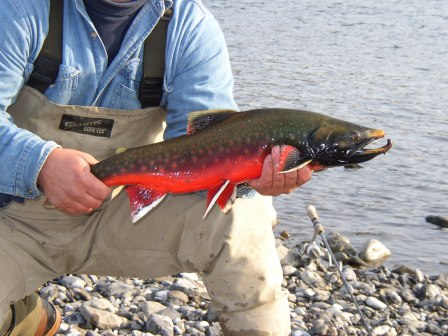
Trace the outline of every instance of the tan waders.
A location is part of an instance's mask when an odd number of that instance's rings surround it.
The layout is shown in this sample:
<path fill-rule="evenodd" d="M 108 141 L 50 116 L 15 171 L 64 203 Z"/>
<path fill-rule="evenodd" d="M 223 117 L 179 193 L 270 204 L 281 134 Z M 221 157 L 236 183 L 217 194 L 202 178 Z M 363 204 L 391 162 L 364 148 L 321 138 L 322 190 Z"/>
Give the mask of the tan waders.
<path fill-rule="evenodd" d="M 205 198 L 200 194 L 168 196 L 151 212 L 135 224 L 131 224 L 127 193 L 119 193 L 100 210 L 85 216 L 68 216 L 56 210 L 43 208 L 44 196 L 36 200 L 27 200 L 24 204 L 12 203 L 0 211 L 0 312 L 8 311 L 9 305 L 21 300 L 47 281 L 65 273 L 74 273 L 151 278 L 186 272 L 200 272 L 216 309 L 220 314 L 221 325 L 226 335 L 288 335 L 290 326 L 287 296 L 281 288 L 282 272 L 276 252 L 271 225 L 271 211 L 261 196 L 251 199 L 237 199 L 231 211 L 225 215 L 215 206 L 204 221 L 202 218 L 206 206 Z M 63 106 L 52 104 L 36 90 L 26 87 L 15 104 L 7 111 L 13 115 L 18 126 L 39 134 L 44 139 L 54 140 L 63 147 L 82 150 L 101 160 L 113 154 L 118 147 L 133 147 L 161 140 L 165 111 L 160 108 L 126 111 L 91 107 Z"/>

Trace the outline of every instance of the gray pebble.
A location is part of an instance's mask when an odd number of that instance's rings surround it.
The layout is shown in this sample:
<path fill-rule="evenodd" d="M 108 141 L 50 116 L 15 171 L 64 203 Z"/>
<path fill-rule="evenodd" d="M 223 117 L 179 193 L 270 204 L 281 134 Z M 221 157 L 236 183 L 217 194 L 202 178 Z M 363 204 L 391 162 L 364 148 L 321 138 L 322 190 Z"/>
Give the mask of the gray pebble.
<path fill-rule="evenodd" d="M 383 310 L 387 308 L 387 305 L 376 298 L 374 297 L 368 297 L 366 301 L 366 303 L 368 306 L 373 308 L 377 310 Z"/>
<path fill-rule="evenodd" d="M 86 282 L 80 278 L 76 276 L 63 276 L 60 281 L 63 286 L 70 289 L 77 288 L 84 288 L 86 284 Z"/>
<path fill-rule="evenodd" d="M 148 320 L 146 324 L 146 330 L 154 334 L 159 334 L 163 336 L 173 336 L 174 334 L 174 325 L 171 319 L 168 317 L 156 314 L 153 314 Z"/>
<path fill-rule="evenodd" d="M 214 310 L 202 280 L 194 273 L 183 274 L 156 279 L 119 278 L 87 275 L 71 275 L 63 276 L 43 286 L 40 291 L 41 296 L 47 298 L 59 307 L 64 316 L 58 335 L 121 336 L 127 335 L 138 336 L 168 335 L 211 336 L 223 335 L 218 322 L 218 315 Z M 446 322 L 446 314 L 448 307 L 448 273 L 429 277 L 416 268 L 401 266 L 391 271 L 387 267 L 359 269 L 345 265 L 343 271 L 375 336 L 418 335 L 448 335 L 448 326 Z M 283 278 L 282 285 L 288 293 L 291 321 L 291 336 L 310 335 L 367 336 L 359 315 L 335 268 L 328 264 L 328 255 L 320 259 L 300 258 L 300 246 L 292 251 L 277 244 L 277 249 L 294 256 L 293 264 L 283 262 L 282 266 L 292 266 Z M 105 314 L 113 314 L 106 318 Z"/>
<path fill-rule="evenodd" d="M 79 309 L 84 318 L 92 324 L 92 326 L 102 329 L 115 329 L 128 322 L 128 320 L 124 318 L 113 313 L 94 308 L 86 305 L 81 305 Z"/>

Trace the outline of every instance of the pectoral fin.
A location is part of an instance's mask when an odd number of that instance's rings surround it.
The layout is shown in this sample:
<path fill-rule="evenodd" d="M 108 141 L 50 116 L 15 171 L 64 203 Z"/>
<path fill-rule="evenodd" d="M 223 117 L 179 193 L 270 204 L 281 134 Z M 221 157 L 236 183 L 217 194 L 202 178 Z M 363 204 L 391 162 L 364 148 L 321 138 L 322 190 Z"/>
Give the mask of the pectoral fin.
<path fill-rule="evenodd" d="M 280 149 L 280 154 L 279 173 L 286 173 L 297 170 L 309 164 L 312 160 L 302 155 L 302 153 L 295 147 L 287 145 L 283 145 Z"/>
<path fill-rule="evenodd" d="M 236 186 L 227 179 L 222 185 L 216 187 L 209 190 L 207 196 L 207 208 L 203 217 L 203 219 L 205 218 L 215 203 L 217 203 L 225 213 L 229 210 L 234 201 L 236 197 Z"/>
<path fill-rule="evenodd" d="M 163 192 L 147 188 L 136 186 L 129 186 L 125 189 L 129 197 L 131 213 L 132 222 L 134 223 L 139 220 L 155 207 L 155 206 L 161 202 L 166 195 L 166 192 Z"/>

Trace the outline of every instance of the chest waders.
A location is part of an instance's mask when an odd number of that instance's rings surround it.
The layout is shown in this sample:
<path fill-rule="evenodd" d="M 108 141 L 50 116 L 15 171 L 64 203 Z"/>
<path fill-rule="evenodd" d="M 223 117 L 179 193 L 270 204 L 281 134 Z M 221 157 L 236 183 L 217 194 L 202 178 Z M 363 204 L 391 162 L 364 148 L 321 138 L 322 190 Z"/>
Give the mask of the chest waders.
<path fill-rule="evenodd" d="M 42 284 L 63 274 L 90 274 L 129 277 L 153 278 L 187 272 L 201 272 L 215 310 L 219 315 L 224 334 L 233 335 L 288 335 L 290 327 L 287 294 L 281 287 L 283 275 L 276 251 L 272 228 L 271 210 L 266 198 L 258 196 L 253 199 L 237 199 L 230 212 L 224 214 L 215 206 L 204 221 L 202 217 L 206 206 L 205 198 L 199 194 L 170 195 L 136 224 L 131 223 L 127 194 L 121 192 L 101 209 L 89 215 L 69 216 L 57 210 L 49 210 L 42 207 L 45 196 L 20 204 L 13 202 L 0 210 L 0 313 L 10 305 L 19 305 Z M 140 98 L 144 108 L 137 110 L 122 110 L 94 107 L 59 105 L 51 103 L 42 93 L 57 75 L 50 69 L 57 68 L 60 63 L 51 52 L 36 62 L 35 67 L 44 71 L 35 72 L 15 103 L 8 110 L 18 126 L 30 130 L 44 139 L 56 141 L 63 147 L 78 149 L 89 153 L 100 160 L 110 156 L 120 147 L 133 147 L 162 140 L 166 111 L 158 106 L 161 94 L 159 83 L 164 79 L 159 67 L 145 66 L 145 77 L 140 88 Z M 20 318 L 25 321 L 31 321 L 34 311 Z M 48 51 L 46 42 L 41 55 Z M 157 58 L 163 63 L 164 55 Z"/>

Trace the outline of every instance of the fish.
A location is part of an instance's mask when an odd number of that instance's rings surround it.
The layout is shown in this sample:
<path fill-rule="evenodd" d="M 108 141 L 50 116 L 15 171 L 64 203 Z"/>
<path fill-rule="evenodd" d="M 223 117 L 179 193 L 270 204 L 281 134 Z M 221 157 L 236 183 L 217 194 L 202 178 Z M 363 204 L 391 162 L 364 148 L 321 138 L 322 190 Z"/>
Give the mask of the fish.
<path fill-rule="evenodd" d="M 204 218 L 216 202 L 225 211 L 234 197 L 237 186 L 260 176 L 264 160 L 274 146 L 280 146 L 279 173 L 287 173 L 308 165 L 313 170 L 320 170 L 330 167 L 358 164 L 372 159 L 381 154 L 385 154 L 393 145 L 389 138 L 384 146 L 376 148 L 365 148 L 369 144 L 385 135 L 385 131 L 365 127 L 316 112 L 294 109 L 266 108 L 238 112 L 230 110 L 209 110 L 189 113 L 186 134 L 166 141 L 129 149 L 97 163 L 91 167 L 91 172 L 108 186 L 125 186 L 129 197 L 132 221 L 136 222 L 163 200 L 167 194 L 181 194 L 202 191 L 207 191 L 207 202 Z"/>

